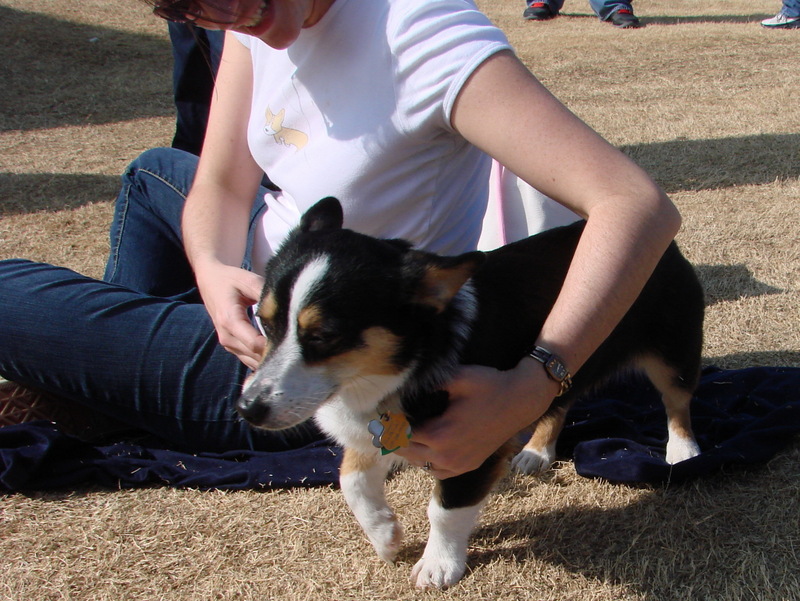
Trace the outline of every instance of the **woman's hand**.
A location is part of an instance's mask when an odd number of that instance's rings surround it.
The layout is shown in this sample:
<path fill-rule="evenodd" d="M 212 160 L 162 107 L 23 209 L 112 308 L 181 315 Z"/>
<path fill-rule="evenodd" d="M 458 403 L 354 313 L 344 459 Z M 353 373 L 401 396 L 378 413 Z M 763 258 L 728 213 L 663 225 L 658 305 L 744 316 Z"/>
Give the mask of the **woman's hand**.
<path fill-rule="evenodd" d="M 216 81 L 204 144 L 195 177 L 184 208 L 182 229 L 185 251 L 194 271 L 199 290 L 216 329 L 220 343 L 250 368 L 257 367 L 266 342 L 248 319 L 247 311 L 260 297 L 263 280 L 255 274 L 239 268 L 245 255 L 254 199 L 258 196 L 263 172 L 250 153 L 247 141 L 247 125 L 252 97 L 252 63 L 249 50 L 231 35 L 227 35 Z"/>
<path fill-rule="evenodd" d="M 259 300 L 264 279 L 249 271 L 219 263 L 195 267 L 199 289 L 205 305 L 214 324 L 220 344 L 228 351 L 235 355 L 251 369 L 255 369 L 260 362 L 265 346 L 265 339 L 253 325 L 248 315 L 248 309 Z"/>
<path fill-rule="evenodd" d="M 446 388 L 450 396 L 450 405 L 442 416 L 428 421 L 413 431 L 410 447 L 396 451 L 411 463 L 420 466 L 430 464 L 432 474 L 441 479 L 452 477 L 478 468 L 489 456 L 506 442 L 535 421 L 548 409 L 559 389 L 559 385 L 548 378 L 541 364 L 525 357 L 514 370 L 500 371 L 492 368 L 465 365 Z"/>

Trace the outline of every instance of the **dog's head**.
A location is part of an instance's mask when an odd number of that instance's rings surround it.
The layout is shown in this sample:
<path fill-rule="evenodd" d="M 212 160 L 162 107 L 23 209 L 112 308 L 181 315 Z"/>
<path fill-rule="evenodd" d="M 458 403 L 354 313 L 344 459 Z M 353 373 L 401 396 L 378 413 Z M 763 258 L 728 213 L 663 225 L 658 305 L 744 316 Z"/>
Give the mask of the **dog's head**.
<path fill-rule="evenodd" d="M 277 430 L 291 427 L 309 419 L 324 402 L 337 394 L 357 411 L 371 411 L 385 397 L 402 386 L 414 366 L 443 350 L 439 347 L 451 344 L 448 320 L 452 319 L 451 303 L 456 294 L 483 261 L 483 253 L 475 252 L 453 257 L 442 257 L 412 249 L 407 241 L 375 239 L 343 228 L 342 206 L 336 199 L 326 198 L 310 208 L 265 269 L 265 285 L 257 312 L 268 342 L 262 362 L 246 382 L 236 407 L 241 416 L 257 427 Z"/>

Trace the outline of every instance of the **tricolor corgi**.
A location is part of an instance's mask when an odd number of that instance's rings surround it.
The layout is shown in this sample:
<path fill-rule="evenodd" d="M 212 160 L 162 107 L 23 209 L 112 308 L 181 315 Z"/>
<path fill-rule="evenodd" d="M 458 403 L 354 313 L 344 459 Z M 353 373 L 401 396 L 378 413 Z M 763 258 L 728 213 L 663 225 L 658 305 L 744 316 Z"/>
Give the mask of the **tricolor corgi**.
<path fill-rule="evenodd" d="M 340 202 L 329 197 L 312 206 L 267 266 L 265 287 L 256 312 L 268 340 L 263 360 L 246 382 L 236 407 L 241 416 L 258 428 L 277 430 L 290 428 L 312 418 L 345 449 L 340 475 L 341 488 L 350 507 L 381 559 L 393 561 L 402 543 L 402 528 L 384 496 L 384 479 L 401 460 L 393 452 L 418 424 L 447 410 L 448 397 L 441 389 L 463 363 L 509 370 L 528 354 L 560 290 L 585 223 L 581 222 L 550 230 L 490 252 L 471 252 L 449 258 L 414 249 L 407 241 L 376 239 L 344 228 Z M 533 434 L 521 452 L 512 439 L 474 471 L 438 482 L 428 508 L 431 532 L 423 556 L 413 568 L 412 579 L 419 588 L 444 588 L 457 582 L 465 573 L 468 541 L 488 492 L 507 470 L 511 457 L 518 469 L 530 473 L 545 470 L 555 458 L 555 443 L 573 400 L 622 370 L 640 368 L 661 393 L 667 414 L 667 462 L 676 463 L 699 454 L 690 423 L 690 401 L 699 376 L 704 306 L 702 290 L 692 267 L 673 242 L 640 295 L 613 333 L 574 376 L 572 385 L 535 424 L 520 424 L 520 431 L 532 426 Z"/>

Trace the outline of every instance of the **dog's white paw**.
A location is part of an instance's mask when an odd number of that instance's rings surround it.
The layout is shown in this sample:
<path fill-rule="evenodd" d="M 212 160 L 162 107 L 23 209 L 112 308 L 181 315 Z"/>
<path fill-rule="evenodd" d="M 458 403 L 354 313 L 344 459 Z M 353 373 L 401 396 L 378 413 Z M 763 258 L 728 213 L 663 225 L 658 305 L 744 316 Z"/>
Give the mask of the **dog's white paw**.
<path fill-rule="evenodd" d="M 427 558 L 423 557 L 417 562 L 412 570 L 411 579 L 417 588 L 422 589 L 444 589 L 457 583 L 465 573 L 466 569 L 466 560 L 461 558 L 449 557 Z"/>
<path fill-rule="evenodd" d="M 517 471 L 524 474 L 533 475 L 541 473 L 545 471 L 552 465 L 555 460 L 555 449 L 547 447 L 541 451 L 536 451 L 525 448 L 512 459 L 512 467 Z"/>
<path fill-rule="evenodd" d="M 401 525 L 394 515 L 391 515 L 389 519 L 384 520 L 379 523 L 375 522 L 370 525 L 367 534 L 369 539 L 380 558 L 389 563 L 393 562 L 401 548 L 404 534 L 403 529 Z"/>
<path fill-rule="evenodd" d="M 670 464 L 675 464 L 692 458 L 700 454 L 700 448 L 694 440 L 690 439 L 676 438 L 670 437 L 666 450 L 666 461 Z"/>

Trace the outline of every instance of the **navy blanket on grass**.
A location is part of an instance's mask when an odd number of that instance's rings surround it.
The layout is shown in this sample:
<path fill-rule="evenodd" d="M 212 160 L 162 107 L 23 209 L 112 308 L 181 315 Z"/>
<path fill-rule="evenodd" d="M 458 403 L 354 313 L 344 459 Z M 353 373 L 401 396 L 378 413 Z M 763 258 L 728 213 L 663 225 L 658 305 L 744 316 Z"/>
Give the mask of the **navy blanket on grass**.
<path fill-rule="evenodd" d="M 675 483 L 714 473 L 724 466 L 751 465 L 765 462 L 800 433 L 800 368 L 779 368 L 771 367 L 726 371 L 710 368 L 704 372 L 692 406 L 694 428 L 703 454 L 671 467 L 664 460 L 666 417 L 656 391 L 646 383 L 616 385 L 596 397 L 582 401 L 571 411 L 558 445 L 559 456 L 573 458 L 578 472 L 583 476 L 604 478 L 613 482 L 661 484 Z M 277 453 L 241 451 L 189 454 L 124 442 L 98 447 L 64 434 L 47 422 L 37 422 L 0 428 L 0 490 L 36 490 L 93 485 L 131 487 L 159 484 L 207 489 L 249 489 L 327 485 L 337 482 L 342 450 L 323 441 L 295 450 Z"/>

